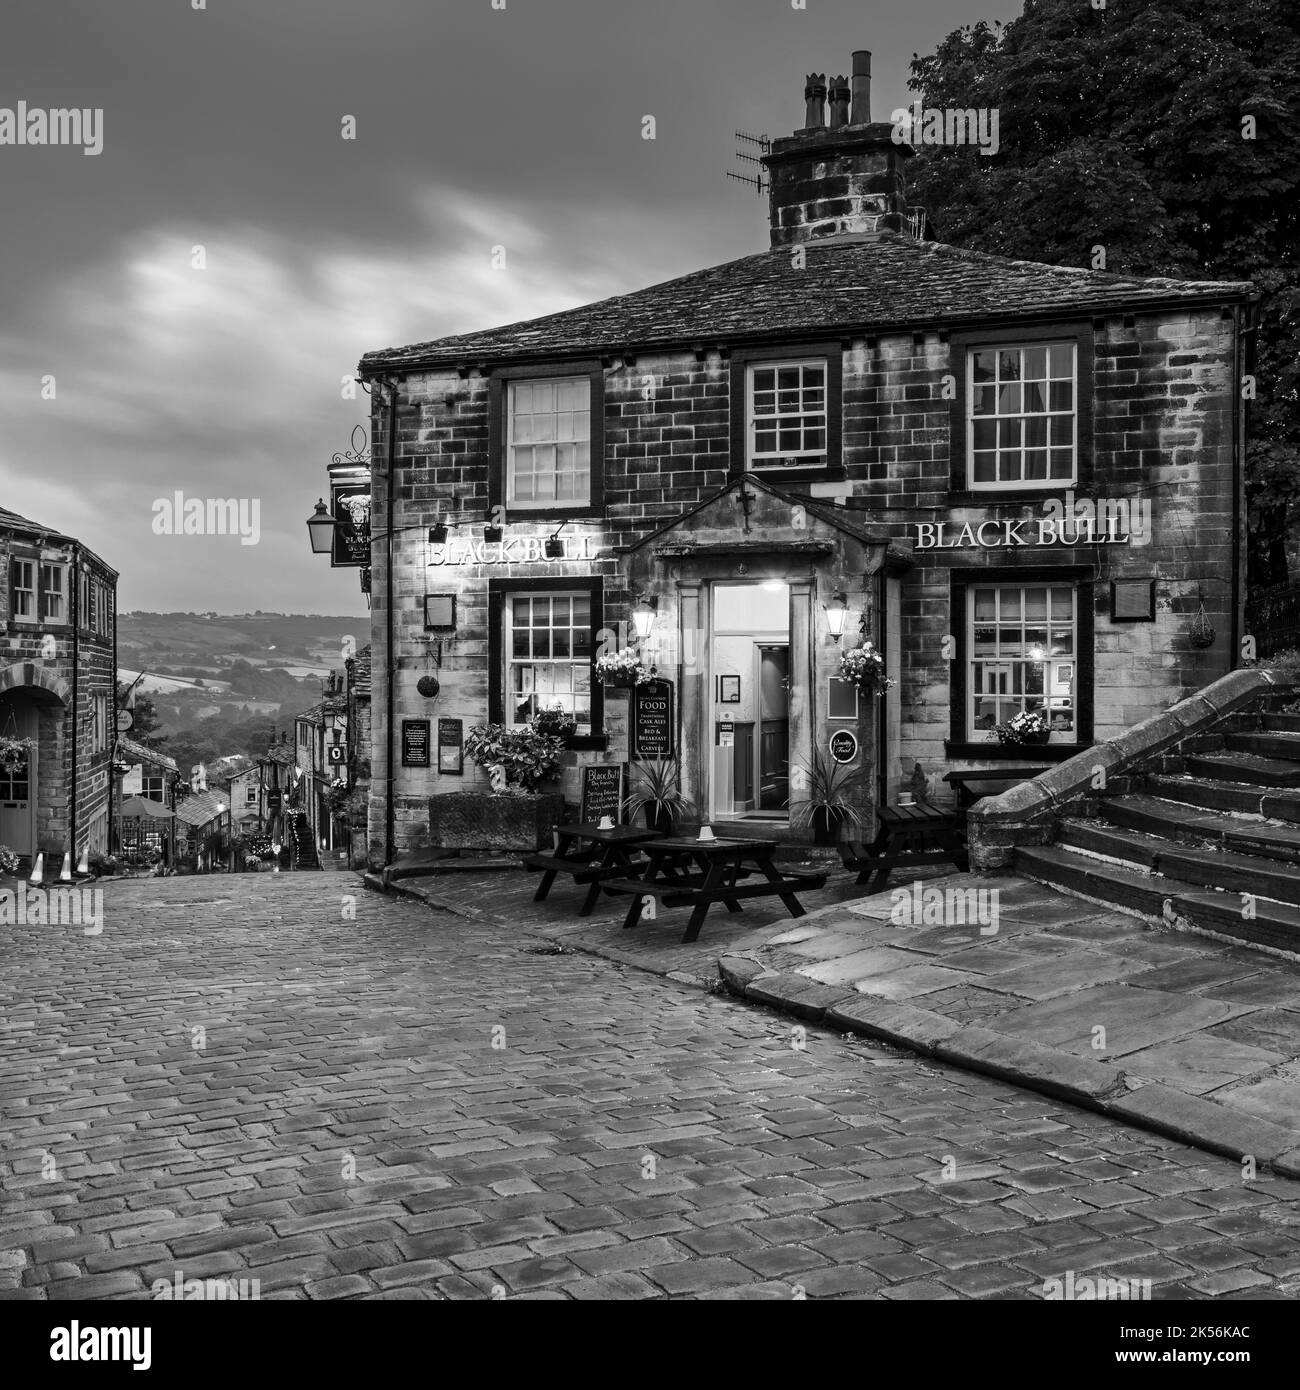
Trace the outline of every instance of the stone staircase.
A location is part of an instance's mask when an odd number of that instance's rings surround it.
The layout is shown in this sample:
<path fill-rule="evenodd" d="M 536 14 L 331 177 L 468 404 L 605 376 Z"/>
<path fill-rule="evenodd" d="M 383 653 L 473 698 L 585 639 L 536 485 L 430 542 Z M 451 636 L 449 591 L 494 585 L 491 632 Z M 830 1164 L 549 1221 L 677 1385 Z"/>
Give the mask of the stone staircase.
<path fill-rule="evenodd" d="M 1015 868 L 1027 876 L 1105 903 L 1250 944 L 1300 954 L 1300 714 L 1275 712 L 1276 698 L 1257 709 L 1232 715 L 1214 732 L 1189 741 L 1174 757 L 1163 757 L 1118 779 L 1113 792 L 1070 804 L 1056 822 L 1052 844 L 1019 846 L 1015 852 Z"/>
<path fill-rule="evenodd" d="M 321 868 L 312 830 L 305 812 L 298 811 L 287 818 L 288 841 L 290 849 L 290 867 L 295 870 L 317 870 Z"/>

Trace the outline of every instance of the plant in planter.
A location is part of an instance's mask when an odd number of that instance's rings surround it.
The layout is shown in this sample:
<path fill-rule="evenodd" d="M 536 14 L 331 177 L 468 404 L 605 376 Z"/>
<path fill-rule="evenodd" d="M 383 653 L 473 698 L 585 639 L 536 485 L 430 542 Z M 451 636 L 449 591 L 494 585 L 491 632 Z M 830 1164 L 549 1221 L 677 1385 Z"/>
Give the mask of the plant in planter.
<path fill-rule="evenodd" d="M 1010 719 L 992 727 L 991 736 L 1002 745 L 1045 745 L 1050 739 L 1050 728 L 1046 718 L 1041 711 L 1023 711 Z"/>
<path fill-rule="evenodd" d="M 814 749 L 810 762 L 797 764 L 807 784 L 807 799 L 792 803 L 791 826 L 798 829 L 814 828 L 815 844 L 832 845 L 839 839 L 844 829 L 862 825 L 862 814 L 849 798 L 859 787 L 862 771 L 825 758 L 820 751 Z"/>
<path fill-rule="evenodd" d="M 0 874 L 11 875 L 16 873 L 19 863 L 19 857 L 16 852 L 6 845 L 0 845 Z"/>
<path fill-rule="evenodd" d="M 466 755 L 489 775 L 495 788 L 506 794 L 533 794 L 539 790 L 539 784 L 553 780 L 559 772 L 565 739 L 560 734 L 546 731 L 537 721 L 551 718 L 551 713 L 536 716 L 523 729 L 510 729 L 500 724 L 474 726 L 465 739 Z"/>
<path fill-rule="evenodd" d="M 595 663 L 596 677 L 605 684 L 618 688 L 630 688 L 650 682 L 654 677 L 653 670 L 643 663 L 638 650 L 632 647 L 625 647 L 618 652 L 600 654 Z"/>
<path fill-rule="evenodd" d="M 558 704 L 551 709 L 539 710 L 530 721 L 530 726 L 545 735 L 567 739 L 577 732 L 577 722 L 575 717 Z"/>
<path fill-rule="evenodd" d="M 870 641 L 866 641 L 861 647 L 843 652 L 840 659 L 840 677 L 854 684 L 862 693 L 880 696 L 895 683 L 885 676 L 885 659 Z"/>
<path fill-rule="evenodd" d="M 622 804 L 622 811 L 630 817 L 642 811 L 648 828 L 672 834 L 682 817 L 694 814 L 694 807 L 683 795 L 680 784 L 680 767 L 676 759 L 656 759 L 636 764 L 636 782 Z"/>

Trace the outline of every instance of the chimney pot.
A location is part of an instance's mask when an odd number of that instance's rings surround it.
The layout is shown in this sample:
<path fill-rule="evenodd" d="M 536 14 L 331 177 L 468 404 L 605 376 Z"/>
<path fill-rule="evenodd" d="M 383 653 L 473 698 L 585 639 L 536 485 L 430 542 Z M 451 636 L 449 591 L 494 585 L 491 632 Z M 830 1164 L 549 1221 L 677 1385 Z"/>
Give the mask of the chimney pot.
<path fill-rule="evenodd" d="M 843 76 L 837 76 L 830 85 L 829 93 L 830 109 L 829 124 L 832 129 L 843 127 L 849 123 L 849 105 L 851 92 L 848 80 Z"/>
<path fill-rule="evenodd" d="M 852 106 L 850 120 L 851 125 L 869 124 L 871 120 L 871 52 L 866 50 L 856 50 L 852 56 Z"/>
<path fill-rule="evenodd" d="M 806 104 L 805 129 L 820 128 L 825 127 L 825 106 L 827 91 L 825 74 L 812 73 L 807 76 L 804 94 Z"/>

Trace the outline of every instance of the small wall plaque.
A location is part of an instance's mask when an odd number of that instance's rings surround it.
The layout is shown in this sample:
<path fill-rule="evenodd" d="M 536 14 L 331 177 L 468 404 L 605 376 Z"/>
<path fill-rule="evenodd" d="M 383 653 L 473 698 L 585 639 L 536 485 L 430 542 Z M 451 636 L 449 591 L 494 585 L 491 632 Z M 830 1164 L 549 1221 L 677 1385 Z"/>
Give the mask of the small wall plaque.
<path fill-rule="evenodd" d="M 1111 582 L 1111 620 L 1115 622 L 1130 622 L 1155 621 L 1155 579 L 1116 579 Z"/>
<path fill-rule="evenodd" d="M 455 718 L 439 718 L 437 728 L 438 750 L 438 770 L 439 774 L 463 775 L 463 721 Z"/>
<path fill-rule="evenodd" d="M 403 719 L 401 725 L 401 766 L 406 767 L 430 767 L 430 721 Z"/>
<path fill-rule="evenodd" d="M 456 626 L 456 595 L 452 593 L 434 593 L 425 595 L 425 617 L 424 626 L 426 630 L 443 631 L 453 631 Z"/>

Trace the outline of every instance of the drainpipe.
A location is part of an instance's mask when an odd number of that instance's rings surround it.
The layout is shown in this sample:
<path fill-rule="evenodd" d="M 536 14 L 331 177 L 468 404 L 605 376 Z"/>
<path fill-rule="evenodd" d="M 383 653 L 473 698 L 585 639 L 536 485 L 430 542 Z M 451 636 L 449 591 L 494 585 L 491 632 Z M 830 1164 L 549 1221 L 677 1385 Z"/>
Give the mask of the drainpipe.
<path fill-rule="evenodd" d="M 395 447 L 397 416 L 397 381 L 391 379 L 386 383 L 388 394 L 389 418 L 388 423 L 386 497 L 386 568 L 385 572 L 386 640 L 388 659 L 387 684 L 386 785 L 385 864 L 392 864 L 395 852 L 395 812 L 394 803 L 395 783 L 394 760 L 395 682 L 398 661 L 395 646 L 395 609 L 393 589 L 393 552 L 395 481 Z"/>

